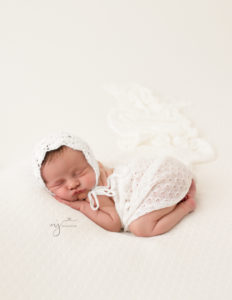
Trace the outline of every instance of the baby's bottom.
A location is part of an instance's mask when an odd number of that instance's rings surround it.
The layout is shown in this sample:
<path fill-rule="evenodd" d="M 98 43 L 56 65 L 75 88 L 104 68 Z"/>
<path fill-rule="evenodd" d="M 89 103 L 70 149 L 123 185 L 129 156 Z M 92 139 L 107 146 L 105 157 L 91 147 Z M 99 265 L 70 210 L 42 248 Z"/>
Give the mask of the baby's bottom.
<path fill-rule="evenodd" d="M 194 197 L 196 192 L 196 188 L 194 180 L 193 180 L 189 190 L 185 198 L 177 204 L 173 206 L 153 211 L 134 220 L 129 226 L 129 230 L 137 236 L 144 237 L 149 237 L 162 234 L 168 231 L 174 227 L 182 219 L 189 213 L 195 209 L 196 205 Z"/>

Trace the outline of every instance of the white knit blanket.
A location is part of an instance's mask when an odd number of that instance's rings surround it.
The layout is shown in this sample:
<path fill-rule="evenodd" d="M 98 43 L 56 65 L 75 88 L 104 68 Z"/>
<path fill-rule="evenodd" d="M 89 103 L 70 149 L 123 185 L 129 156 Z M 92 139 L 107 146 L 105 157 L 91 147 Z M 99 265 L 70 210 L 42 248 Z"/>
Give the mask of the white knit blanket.
<path fill-rule="evenodd" d="M 40 300 L 52 299 L 57 300 L 77 299 L 86 300 L 119 300 L 142 300 L 171 300 L 207 300 L 230 300 L 232 295 L 231 279 L 232 275 L 232 262 L 231 258 L 232 248 L 232 220 L 231 215 L 232 207 L 230 183 L 231 179 L 231 153 L 227 151 L 226 142 L 220 144 L 220 156 L 216 161 L 197 167 L 195 171 L 198 179 L 197 209 L 169 232 L 163 235 L 149 238 L 137 237 L 127 232 L 114 233 L 104 230 L 79 212 L 58 202 L 35 184 L 31 168 L 30 162 L 24 161 L 0 171 L 0 240 L 1 244 L 0 251 L 1 262 L 0 275 L 0 297 L 5 300 L 23 300 L 27 299 Z M 138 108 L 140 117 L 141 110 L 150 118 L 148 123 L 143 119 L 141 134 L 132 134 L 136 124 L 130 115 L 122 120 L 134 123 L 125 130 L 127 137 L 120 136 L 123 148 L 148 143 L 159 145 L 160 141 L 171 147 L 175 144 L 187 159 L 191 162 L 206 161 L 213 157 L 211 146 L 201 139 L 190 123 L 181 115 L 183 123 L 174 121 L 177 126 L 172 127 L 171 122 L 164 122 L 154 136 L 149 129 L 151 124 L 157 124 L 158 115 L 164 120 L 165 114 L 160 102 L 153 106 L 161 111 L 157 114 L 146 111 L 146 107 L 152 107 L 150 100 L 150 92 L 143 90 L 148 102 Z M 119 126 L 118 118 L 120 107 L 111 118 L 114 129 Z M 177 133 L 178 138 L 174 141 L 166 131 L 167 127 Z M 181 116 L 174 108 L 173 117 Z M 190 157 L 185 155 L 189 149 L 193 149 Z M 136 112 L 135 103 L 130 105 Z M 167 119 L 171 120 L 172 116 L 168 114 Z M 146 132 L 148 139 L 143 140 Z M 126 154 L 120 157 L 126 159 Z"/>
<path fill-rule="evenodd" d="M 127 232 L 112 233 L 101 228 L 79 212 L 58 202 L 48 194 L 40 190 L 34 182 L 29 163 L 21 163 L 0 172 L 1 187 L 0 192 L 1 205 L 0 214 L 0 239 L 1 243 L 0 252 L 1 261 L 0 278 L 0 286 L 1 296 L 3 300 L 48 299 L 63 300 L 72 299 L 95 300 L 141 299 L 178 300 L 206 300 L 231 299 L 232 291 L 231 285 L 232 271 L 231 253 L 232 249 L 232 221 L 231 217 L 232 205 L 231 199 L 226 191 L 222 192 L 223 183 L 217 171 L 221 168 L 223 162 L 219 161 L 204 169 L 198 170 L 198 180 L 197 209 L 169 232 L 163 235 L 149 238 L 137 237 Z"/>

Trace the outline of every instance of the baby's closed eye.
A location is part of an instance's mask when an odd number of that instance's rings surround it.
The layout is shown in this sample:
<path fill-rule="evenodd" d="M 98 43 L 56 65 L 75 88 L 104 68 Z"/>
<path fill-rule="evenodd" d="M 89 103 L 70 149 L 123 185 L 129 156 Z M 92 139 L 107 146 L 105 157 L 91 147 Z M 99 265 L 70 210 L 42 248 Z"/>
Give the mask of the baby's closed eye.
<path fill-rule="evenodd" d="M 75 170 L 73 173 L 74 176 L 80 176 L 84 174 L 85 172 L 86 174 L 86 169 L 84 168 L 80 170 Z"/>
<path fill-rule="evenodd" d="M 48 187 L 51 188 L 56 188 L 61 186 L 62 184 L 63 186 L 64 180 L 59 180 L 61 181 L 58 181 Z"/>
<path fill-rule="evenodd" d="M 79 176 L 84 176 L 89 173 L 89 169 L 88 168 L 84 168 L 79 174 Z"/>

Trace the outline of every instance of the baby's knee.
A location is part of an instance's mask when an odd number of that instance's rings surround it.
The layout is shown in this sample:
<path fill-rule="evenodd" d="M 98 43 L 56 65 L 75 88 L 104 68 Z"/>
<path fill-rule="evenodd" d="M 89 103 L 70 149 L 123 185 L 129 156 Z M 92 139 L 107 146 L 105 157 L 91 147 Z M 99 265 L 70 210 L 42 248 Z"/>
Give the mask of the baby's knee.
<path fill-rule="evenodd" d="M 147 237 L 154 236 L 153 231 L 154 226 L 155 228 L 156 222 L 153 222 L 153 224 L 148 224 L 148 221 L 147 224 L 141 224 L 141 222 L 135 220 L 135 221 L 131 223 L 128 227 L 131 233 L 138 237 Z"/>
<path fill-rule="evenodd" d="M 146 233 L 142 230 L 136 230 L 132 229 L 131 231 L 130 229 L 131 233 L 133 233 L 135 236 L 140 237 L 145 237 L 150 236 L 146 234 L 148 233 Z"/>
<path fill-rule="evenodd" d="M 138 230 L 133 230 L 131 231 L 135 236 L 140 237 L 151 237 L 163 234 L 164 232 L 156 230 L 155 231 L 155 227 L 154 230 L 147 230 L 145 231 L 140 229 Z"/>

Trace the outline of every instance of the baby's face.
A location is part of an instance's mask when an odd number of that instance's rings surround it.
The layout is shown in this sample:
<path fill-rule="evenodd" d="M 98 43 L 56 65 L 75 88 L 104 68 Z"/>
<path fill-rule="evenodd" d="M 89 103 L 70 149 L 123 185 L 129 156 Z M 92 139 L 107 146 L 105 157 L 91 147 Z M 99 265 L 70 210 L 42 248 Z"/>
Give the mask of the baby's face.
<path fill-rule="evenodd" d="M 42 177 L 48 189 L 57 196 L 63 199 L 70 201 L 82 200 L 86 198 L 88 193 L 95 185 L 96 181 L 96 177 L 95 173 L 93 169 L 88 163 L 84 155 L 81 151 L 74 150 L 68 147 L 65 147 L 64 151 L 49 161 L 42 167 L 41 171 Z"/>

